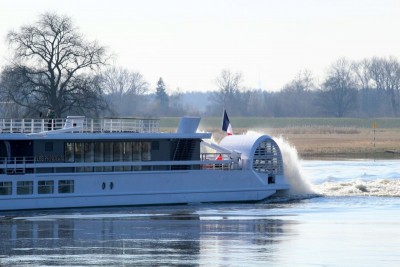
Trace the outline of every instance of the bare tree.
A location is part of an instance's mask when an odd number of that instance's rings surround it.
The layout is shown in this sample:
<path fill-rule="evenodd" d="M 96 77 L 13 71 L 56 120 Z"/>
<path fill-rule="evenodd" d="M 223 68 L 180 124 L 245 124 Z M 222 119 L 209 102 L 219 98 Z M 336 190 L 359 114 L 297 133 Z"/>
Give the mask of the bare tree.
<path fill-rule="evenodd" d="M 97 79 L 93 72 L 105 64 L 107 59 L 105 48 L 100 46 L 95 42 L 86 42 L 74 26 L 70 18 L 45 12 L 35 24 L 21 27 L 19 31 L 12 31 L 8 33 L 7 38 L 10 48 L 14 50 L 14 59 L 2 75 L 6 81 L 5 85 L 10 99 L 16 103 L 27 108 L 27 113 L 38 112 L 48 106 L 52 106 L 58 116 L 72 110 L 78 110 L 88 113 L 92 113 L 105 107 L 105 103 L 102 99 L 102 93 L 99 87 L 93 84 Z"/>
<path fill-rule="evenodd" d="M 356 81 L 356 82 L 359 86 L 359 89 L 368 89 L 372 88 L 371 66 L 371 61 L 367 59 L 363 59 L 363 60 L 357 62 L 353 62 L 352 65 L 352 69 L 355 75 Z"/>
<path fill-rule="evenodd" d="M 395 57 L 391 57 L 387 59 L 383 58 L 372 58 L 370 68 L 371 77 L 374 83 L 377 90 L 381 90 L 385 92 L 389 99 L 392 110 L 393 115 L 397 117 L 400 115 L 399 105 L 400 99 L 400 63 Z"/>
<path fill-rule="evenodd" d="M 149 84 L 139 72 L 132 72 L 126 69 L 119 67 L 111 67 L 106 70 L 102 75 L 102 86 L 112 107 L 113 111 L 119 113 L 119 114 L 130 115 L 139 111 L 136 107 L 138 106 L 139 102 L 144 100 L 144 95 L 148 92 L 149 88 Z"/>
<path fill-rule="evenodd" d="M 351 64 L 347 59 L 342 58 L 337 61 L 330 66 L 328 74 L 323 86 L 319 101 L 320 106 L 327 112 L 337 117 L 342 117 L 346 115 L 350 110 L 355 108 L 357 96 L 355 86 L 356 86 L 354 77 L 352 71 Z"/>
<path fill-rule="evenodd" d="M 169 95 L 169 115 L 174 116 L 183 116 L 191 114 L 193 114 L 194 109 L 190 106 L 184 106 L 182 100 L 183 93 L 181 92 L 180 88 L 177 88 L 173 93 Z"/>
<path fill-rule="evenodd" d="M 147 81 L 145 81 L 143 75 L 138 72 L 132 72 L 128 70 L 121 67 L 117 68 L 118 67 L 111 67 L 106 70 L 103 74 L 104 84 L 105 88 L 104 89 L 106 94 L 112 94 L 117 95 L 122 97 L 129 94 L 140 95 L 146 93 L 149 85 Z"/>
<path fill-rule="evenodd" d="M 364 60 L 353 62 L 352 64 L 352 68 L 355 75 L 356 82 L 359 93 L 359 111 L 361 115 L 367 115 L 369 118 L 379 113 L 380 105 L 377 104 L 382 98 L 374 87 L 371 72 L 371 59 L 362 59 Z"/>
<path fill-rule="evenodd" d="M 305 116 L 306 114 L 310 114 L 310 110 L 312 107 L 313 98 L 311 96 L 311 90 L 315 89 L 313 78 L 311 72 L 307 70 L 303 70 L 293 80 L 284 86 L 281 92 L 282 98 L 281 96 L 282 103 L 285 107 L 282 111 L 281 116 L 292 116 L 296 117 L 301 116 Z"/>
<path fill-rule="evenodd" d="M 228 70 L 224 69 L 216 80 L 216 83 L 218 87 L 218 91 L 213 94 L 211 99 L 214 105 L 213 105 L 215 109 L 219 109 L 219 112 L 222 112 L 224 108 L 229 110 L 230 114 L 235 115 L 239 114 L 247 108 L 241 103 L 241 92 L 242 74 L 238 72 L 234 73 Z"/>

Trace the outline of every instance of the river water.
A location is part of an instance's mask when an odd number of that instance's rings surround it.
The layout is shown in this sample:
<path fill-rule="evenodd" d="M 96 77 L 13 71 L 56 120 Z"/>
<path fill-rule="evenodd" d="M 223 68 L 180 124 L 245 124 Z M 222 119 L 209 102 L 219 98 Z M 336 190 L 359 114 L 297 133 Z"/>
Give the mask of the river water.
<path fill-rule="evenodd" d="M 299 180 L 290 195 L 279 197 L 256 203 L 210 204 L 89 209 L 80 209 L 0 213 L 0 266 L 268 266 L 400 266 L 400 161 L 375 161 L 371 160 L 343 161 L 302 161 L 295 158 L 286 169 L 292 178 Z"/>

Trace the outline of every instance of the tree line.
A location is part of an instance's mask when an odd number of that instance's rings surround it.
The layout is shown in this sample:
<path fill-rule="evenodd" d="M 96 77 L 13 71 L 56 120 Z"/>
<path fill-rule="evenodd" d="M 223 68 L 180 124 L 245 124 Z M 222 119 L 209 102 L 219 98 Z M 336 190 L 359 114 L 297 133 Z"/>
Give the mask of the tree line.
<path fill-rule="evenodd" d="M 209 109 L 212 114 L 220 114 L 219 106 L 224 106 L 233 111 L 234 115 L 249 116 L 294 117 L 320 117 L 324 116 L 341 117 L 398 117 L 400 113 L 399 103 L 400 99 L 400 61 L 394 57 L 384 58 L 378 57 L 357 61 L 351 61 L 345 58 L 340 59 L 330 65 L 325 78 L 318 85 L 309 71 L 302 71 L 278 92 L 269 92 L 258 89 L 246 89 L 240 85 L 242 81 L 241 73 L 234 73 L 224 70 L 218 80 L 219 90 L 214 93 L 212 99 L 213 103 Z"/>
<path fill-rule="evenodd" d="M 400 61 L 394 57 L 375 57 L 353 62 L 343 57 L 330 65 L 324 79 L 318 84 L 310 71 L 302 71 L 280 90 L 271 92 L 257 88 L 248 88 L 244 86 L 244 79 L 241 73 L 223 69 L 215 80 L 216 90 L 209 92 L 205 109 L 200 109 L 183 102 L 184 93 L 178 91 L 168 94 L 167 86 L 161 77 L 153 90 L 141 73 L 112 65 L 113 56 L 104 47 L 93 41 L 87 41 L 74 25 L 69 17 L 45 12 L 35 24 L 21 27 L 18 31 L 10 31 L 6 37 L 13 56 L 1 70 L 0 79 L 0 98 L 2 115 L 6 117 L 37 117 L 51 105 L 58 117 L 74 114 L 90 116 L 168 116 L 197 115 L 220 116 L 224 108 L 233 116 L 304 117 L 326 116 L 341 117 L 378 117 L 389 116 L 398 117 L 400 113 Z"/>

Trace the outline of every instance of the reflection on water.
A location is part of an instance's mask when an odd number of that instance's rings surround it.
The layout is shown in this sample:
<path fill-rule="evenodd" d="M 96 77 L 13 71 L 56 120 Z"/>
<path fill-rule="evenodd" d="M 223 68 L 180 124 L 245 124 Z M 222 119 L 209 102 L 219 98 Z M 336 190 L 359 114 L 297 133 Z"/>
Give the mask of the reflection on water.
<path fill-rule="evenodd" d="M 400 261 L 400 231 L 398 226 L 400 222 L 400 198 L 386 197 L 347 196 L 343 197 L 320 197 L 276 203 L 267 202 L 251 204 L 213 204 L 161 207 L 140 207 L 104 209 L 33 212 L 19 212 L 11 216 L 0 214 L 0 259 L 0 266 L 211 266 L 263 266 L 267 265 L 286 266 L 397 266 Z"/>
<path fill-rule="evenodd" d="M 399 161 L 357 161 L 335 162 L 307 161 L 302 164 L 307 178 L 318 190 L 320 197 L 305 195 L 285 197 L 252 204 L 214 204 L 143 207 L 17 212 L 0 213 L 0 266 L 192 266 L 375 266 L 398 266 L 400 261 L 400 220 Z"/>
<path fill-rule="evenodd" d="M 12 266 L 29 264 L 40 265 L 64 266 L 93 265 L 144 265 L 153 266 L 162 264 L 179 266 L 218 265 L 218 262 L 224 263 L 231 262 L 246 264 L 246 258 L 253 255 L 258 254 L 258 262 L 263 263 L 271 261 L 273 257 L 272 252 L 276 249 L 275 244 L 283 241 L 291 229 L 285 226 L 285 221 L 278 219 L 270 219 L 263 216 L 256 216 L 248 217 L 235 215 L 226 217 L 220 214 L 202 214 L 201 209 L 185 206 L 180 210 L 179 206 L 171 209 L 165 208 L 134 208 L 122 210 L 108 209 L 104 212 L 99 210 L 77 213 L 73 211 L 61 213 L 50 212 L 39 214 L 32 212 L 27 214 L 21 213 L 17 216 L 0 218 L 0 266 Z"/>

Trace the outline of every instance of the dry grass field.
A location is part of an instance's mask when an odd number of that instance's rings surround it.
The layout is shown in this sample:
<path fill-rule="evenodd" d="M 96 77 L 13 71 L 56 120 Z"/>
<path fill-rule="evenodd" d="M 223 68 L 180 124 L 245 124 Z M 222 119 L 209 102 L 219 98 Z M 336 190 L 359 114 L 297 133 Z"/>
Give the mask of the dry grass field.
<path fill-rule="evenodd" d="M 376 129 L 374 142 L 374 133 L 373 129 L 359 128 L 338 128 L 320 127 L 292 128 L 270 128 L 258 129 L 257 132 L 264 133 L 276 137 L 281 136 L 296 148 L 301 158 L 400 158 L 400 129 L 395 128 L 383 129 Z M 213 136 L 218 141 L 226 134 L 216 129 L 208 129 L 213 132 Z M 246 133 L 246 129 L 237 129 L 236 134 Z"/>
<path fill-rule="evenodd" d="M 270 124 L 272 119 L 259 120 L 255 118 L 243 119 L 232 118 L 233 127 L 235 134 L 244 134 L 249 128 L 258 132 L 267 134 L 271 136 L 282 136 L 291 144 L 295 146 L 301 158 L 372 158 L 376 159 L 383 158 L 400 158 L 400 119 L 378 119 L 379 126 L 375 131 L 375 142 L 374 139 L 374 131 L 371 127 L 371 120 L 365 119 L 334 119 L 330 118 L 326 119 L 321 118 L 317 119 L 301 119 L 285 118 L 273 121 L 275 124 L 268 128 L 263 121 L 268 120 Z M 201 125 L 201 129 L 208 132 L 212 132 L 215 141 L 218 141 L 226 135 L 219 128 L 219 122 L 218 118 L 212 118 Z M 170 126 L 166 131 L 174 131 L 175 127 Z M 255 127 L 255 125 L 261 125 L 261 127 Z"/>
<path fill-rule="evenodd" d="M 308 133 L 294 132 L 286 129 L 282 129 L 281 135 L 295 146 L 302 158 L 319 158 L 323 157 L 348 158 L 400 158 L 400 129 L 377 129 L 375 133 L 375 142 L 374 139 L 374 133 L 372 129 L 360 129 L 348 133 L 340 132 L 325 132 L 311 131 Z M 278 135 L 279 130 L 274 128 L 273 135 Z"/>

